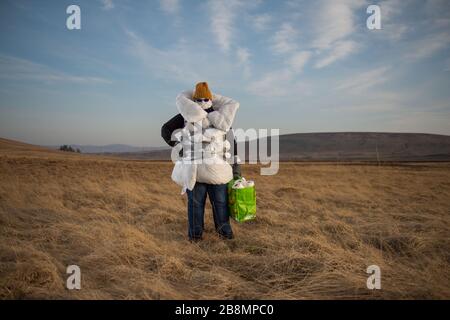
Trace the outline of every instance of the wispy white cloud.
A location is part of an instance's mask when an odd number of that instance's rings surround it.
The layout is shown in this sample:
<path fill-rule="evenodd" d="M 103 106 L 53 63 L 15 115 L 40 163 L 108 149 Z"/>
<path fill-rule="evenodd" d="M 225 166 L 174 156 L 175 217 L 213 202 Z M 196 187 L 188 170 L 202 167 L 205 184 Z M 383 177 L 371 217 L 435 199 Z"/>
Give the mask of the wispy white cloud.
<path fill-rule="evenodd" d="M 347 40 L 345 41 L 340 41 L 336 42 L 332 48 L 328 51 L 316 62 L 315 67 L 320 69 L 329 65 L 354 53 L 360 48 L 357 43 L 351 40 Z"/>
<path fill-rule="evenodd" d="M 284 22 L 278 31 L 277 30 L 272 38 L 271 49 L 276 54 L 290 54 L 287 60 L 295 70 L 302 70 L 305 64 L 312 59 L 316 60 L 315 68 L 323 68 L 330 65 L 335 62 L 357 52 L 362 47 L 355 42 L 352 38 L 356 30 L 355 21 L 355 11 L 363 6 L 366 0 L 323 1 L 323 0 L 312 6 L 317 10 L 313 10 L 313 16 L 311 19 L 311 32 L 312 39 L 308 42 L 302 42 L 302 49 L 299 45 L 299 30 L 290 22 Z M 299 6 L 290 5 L 295 9 Z"/>
<path fill-rule="evenodd" d="M 403 38 L 404 38 L 406 34 L 410 31 L 410 27 L 404 24 L 396 23 L 384 23 L 382 26 L 382 35 L 386 37 L 388 39 L 392 41 L 397 42 Z"/>
<path fill-rule="evenodd" d="M 350 93 L 360 93 L 365 90 L 385 82 L 389 80 L 388 71 L 392 68 L 385 66 L 366 71 L 359 74 L 353 75 L 349 78 L 345 80 L 340 82 L 340 85 L 336 88 L 337 90 L 346 91 Z"/>
<path fill-rule="evenodd" d="M 264 13 L 266 14 L 262 14 L 254 16 L 251 18 L 251 22 L 253 27 L 256 31 L 263 31 L 267 29 L 272 20 L 272 18 L 270 14 Z"/>
<path fill-rule="evenodd" d="M 130 41 L 129 52 L 135 57 L 149 70 L 158 78 L 169 79 L 185 83 L 189 81 L 190 84 L 195 79 L 199 79 L 200 75 L 196 71 L 194 66 L 190 58 L 192 55 L 187 53 L 185 48 L 182 43 L 178 47 L 170 49 L 162 50 L 152 46 L 149 43 L 132 31 L 126 29 L 126 34 Z"/>
<path fill-rule="evenodd" d="M 36 81 L 50 83 L 66 82 L 70 83 L 89 84 L 108 84 L 112 81 L 101 77 L 72 75 L 54 69 L 45 65 L 36 63 L 32 61 L 10 56 L 0 55 L 0 77 L 5 79 L 25 81 Z"/>
<path fill-rule="evenodd" d="M 267 97 L 277 97 L 285 95 L 291 92 L 295 92 L 303 89 L 304 83 L 297 80 L 296 77 L 302 70 L 312 55 L 311 51 L 299 50 L 298 42 L 299 32 L 292 24 L 285 22 L 279 28 L 271 39 L 271 49 L 274 54 L 283 56 L 284 64 L 281 68 L 267 72 L 260 77 L 249 84 L 247 88 L 249 92 L 255 95 Z"/>
<path fill-rule="evenodd" d="M 291 82 L 293 75 L 288 69 L 284 69 L 268 73 L 258 80 L 250 84 L 248 88 L 249 92 L 259 96 L 283 96 L 289 93 Z"/>
<path fill-rule="evenodd" d="M 310 33 L 308 41 L 300 41 L 300 34 L 297 24 L 290 20 L 283 22 L 280 28 L 276 30 L 271 39 L 271 50 L 277 56 L 281 55 L 284 62 L 284 66 L 266 73 L 249 85 L 249 91 L 254 94 L 265 96 L 270 95 L 281 95 L 295 87 L 305 88 L 306 83 L 299 80 L 299 75 L 310 61 L 314 61 L 314 67 L 318 69 L 326 67 L 359 51 L 362 46 L 352 39 L 357 30 L 355 21 L 356 11 L 361 9 L 367 1 L 363 0 L 327 1 L 323 0 L 313 5 L 311 23 Z M 296 10 L 305 7 L 291 4 L 292 10 Z"/>
<path fill-rule="evenodd" d="M 231 46 L 233 40 L 234 34 L 234 29 L 233 25 L 237 14 L 237 9 L 243 4 L 238 0 L 209 0 L 209 12 L 210 20 L 212 31 L 215 36 L 217 42 L 220 47 L 224 52 L 228 52 Z"/>
<path fill-rule="evenodd" d="M 449 46 L 450 46 L 450 32 L 442 32 L 434 34 L 428 35 L 420 39 L 415 41 L 408 47 L 408 51 L 405 55 L 407 59 L 416 60 L 429 57 L 441 50 Z"/>
<path fill-rule="evenodd" d="M 185 85 L 191 86 L 199 81 L 207 81 L 211 84 L 220 83 L 222 87 L 229 85 L 232 83 L 236 84 L 239 80 L 237 76 L 242 70 L 242 66 L 236 63 L 236 54 L 228 59 L 225 57 L 213 63 L 205 63 L 205 61 L 210 61 L 213 54 L 217 54 L 217 50 L 212 50 L 206 45 L 192 45 L 187 41 L 181 40 L 175 43 L 171 47 L 161 49 L 155 47 L 149 42 L 141 36 L 130 30 L 125 30 L 128 40 L 128 52 L 135 58 L 138 63 L 143 65 L 145 71 L 150 71 L 148 76 Z M 243 63 L 248 63 L 250 55 L 246 49 L 242 49 L 238 58 Z"/>
<path fill-rule="evenodd" d="M 246 48 L 238 48 L 237 53 L 237 55 L 239 63 L 247 63 L 249 59 L 250 55 L 249 50 Z"/>
<path fill-rule="evenodd" d="M 110 10 L 114 8 L 115 6 L 113 2 L 113 0 L 101 0 L 101 1 L 103 5 L 103 9 L 106 10 Z"/>
<path fill-rule="evenodd" d="M 283 97 L 286 101 L 290 98 L 298 99 L 300 95 L 305 95 L 309 94 L 311 90 L 310 85 L 303 81 L 296 79 L 296 73 L 286 68 L 280 69 L 267 73 L 256 81 L 250 83 L 247 87 L 247 91 L 257 96 L 269 98 Z"/>
<path fill-rule="evenodd" d="M 391 0 L 384 0 L 379 3 L 381 10 L 381 16 L 382 26 L 381 35 L 389 40 L 394 41 L 398 41 L 403 38 L 411 30 L 411 26 L 407 25 L 402 19 L 399 19 L 399 16 L 406 10 L 407 6 L 411 4 L 411 1 Z"/>
<path fill-rule="evenodd" d="M 313 53 L 312 58 L 316 59 L 315 68 L 323 68 L 332 64 L 348 56 L 357 52 L 361 46 L 356 43 L 352 38 L 356 32 L 355 17 L 355 12 L 363 7 L 366 2 L 365 0 L 356 0 L 326 1 L 323 0 L 315 4 L 311 21 L 311 32 L 312 38 L 308 44 L 303 44 Z M 295 48 L 297 41 L 288 42 L 287 48 Z"/>
<path fill-rule="evenodd" d="M 288 63 L 292 69 L 296 72 L 301 72 L 306 64 L 310 58 L 312 54 L 311 52 L 307 51 L 302 51 L 294 53 L 288 61 Z"/>
<path fill-rule="evenodd" d="M 251 74 L 249 62 L 251 56 L 249 51 L 248 48 L 245 48 L 239 47 L 236 52 L 236 54 L 238 61 L 238 63 L 241 67 L 242 65 L 244 76 L 247 78 L 249 78 Z"/>
<path fill-rule="evenodd" d="M 302 70 L 312 55 L 311 51 L 299 50 L 298 42 L 299 32 L 290 23 L 284 22 L 271 39 L 271 49 L 274 54 L 283 56 L 284 64 L 281 68 L 267 72 L 259 78 L 248 85 L 248 91 L 255 95 L 267 97 L 273 97 L 282 96 L 291 92 L 295 92 L 304 87 L 304 83 L 297 80 L 296 77 Z"/>
<path fill-rule="evenodd" d="M 383 23 L 389 22 L 393 22 L 394 18 L 401 14 L 404 8 L 405 2 L 404 0 L 384 0 L 379 3 L 379 4 L 381 11 L 382 19 Z"/>
<path fill-rule="evenodd" d="M 160 0 L 160 5 L 162 10 L 167 13 L 170 14 L 174 14 L 178 13 L 180 4 L 179 1 L 180 0 Z"/>
<path fill-rule="evenodd" d="M 366 1 L 360 0 L 342 0 L 340 1 L 321 1 L 320 6 L 317 11 L 317 15 L 314 20 L 314 28 L 315 38 L 312 44 L 313 47 L 320 49 L 328 49 L 335 41 L 340 41 L 349 36 L 355 31 L 355 10 L 362 7 Z"/>
<path fill-rule="evenodd" d="M 297 47 L 298 31 L 289 23 L 286 22 L 281 25 L 280 29 L 276 32 L 272 40 L 272 48 L 275 53 L 279 54 L 288 53 L 294 51 Z"/>
<path fill-rule="evenodd" d="M 419 0 L 411 0 L 407 1 L 401 0 L 384 0 L 379 3 L 381 10 L 382 29 L 380 35 L 386 39 L 397 42 L 404 39 L 408 36 L 415 34 L 416 36 L 423 32 L 436 33 L 437 29 L 446 30 L 450 27 L 450 7 L 447 0 L 429 0 L 425 1 Z M 415 10 L 421 11 L 420 18 L 410 19 L 408 14 Z"/>

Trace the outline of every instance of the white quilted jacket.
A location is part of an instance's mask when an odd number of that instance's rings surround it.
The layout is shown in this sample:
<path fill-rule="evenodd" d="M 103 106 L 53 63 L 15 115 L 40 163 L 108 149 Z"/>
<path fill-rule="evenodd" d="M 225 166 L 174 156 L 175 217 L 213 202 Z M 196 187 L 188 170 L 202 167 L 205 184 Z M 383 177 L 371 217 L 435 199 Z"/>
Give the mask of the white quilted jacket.
<path fill-rule="evenodd" d="M 213 94 L 212 105 L 213 111 L 209 113 L 204 110 L 196 103 L 191 98 L 194 91 L 184 91 L 177 96 L 176 101 L 177 108 L 185 120 L 185 127 L 180 131 L 175 134 L 175 138 L 182 143 L 177 147 L 183 147 L 183 158 L 176 161 L 172 174 L 172 179 L 182 187 L 182 195 L 187 189 L 192 190 L 197 181 L 210 184 L 222 184 L 227 183 L 233 178 L 232 167 L 224 158 L 229 158 L 230 143 L 224 138 L 233 123 L 236 112 L 239 107 L 239 103 L 233 99 L 223 96 L 217 94 Z M 197 149 L 192 152 L 191 147 L 195 141 Z"/>

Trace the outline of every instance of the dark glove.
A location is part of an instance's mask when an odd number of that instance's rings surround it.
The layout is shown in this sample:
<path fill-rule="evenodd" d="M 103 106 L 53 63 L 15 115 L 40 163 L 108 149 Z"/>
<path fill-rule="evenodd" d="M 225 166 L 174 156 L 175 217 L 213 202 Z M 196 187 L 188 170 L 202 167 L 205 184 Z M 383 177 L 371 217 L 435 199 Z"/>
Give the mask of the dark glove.
<path fill-rule="evenodd" d="M 241 171 L 240 164 L 236 162 L 232 165 L 233 173 L 233 179 L 235 180 L 241 178 Z"/>

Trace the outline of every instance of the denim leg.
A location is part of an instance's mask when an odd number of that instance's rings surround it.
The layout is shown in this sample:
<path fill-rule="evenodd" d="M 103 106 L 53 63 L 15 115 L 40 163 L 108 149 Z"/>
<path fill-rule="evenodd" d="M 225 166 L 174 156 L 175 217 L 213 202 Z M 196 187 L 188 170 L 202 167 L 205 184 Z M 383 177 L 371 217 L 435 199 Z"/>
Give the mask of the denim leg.
<path fill-rule="evenodd" d="M 204 225 L 204 215 L 205 205 L 207 193 L 207 184 L 197 182 L 192 191 L 187 189 L 188 201 L 188 235 L 189 239 L 201 239 Z"/>
<path fill-rule="evenodd" d="M 208 184 L 207 187 L 208 193 L 212 207 L 215 226 L 217 232 L 221 235 L 227 238 L 232 238 L 233 234 L 229 219 L 228 196 L 227 188 L 227 184 L 222 184 L 218 185 Z"/>

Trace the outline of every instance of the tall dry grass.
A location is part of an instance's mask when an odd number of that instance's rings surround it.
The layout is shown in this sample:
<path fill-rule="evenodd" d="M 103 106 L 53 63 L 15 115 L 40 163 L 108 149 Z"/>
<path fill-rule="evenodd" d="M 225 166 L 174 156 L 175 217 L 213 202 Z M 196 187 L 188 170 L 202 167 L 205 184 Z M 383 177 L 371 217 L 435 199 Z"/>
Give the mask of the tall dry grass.
<path fill-rule="evenodd" d="M 232 223 L 236 238 L 230 241 L 222 241 L 215 235 L 210 204 L 207 205 L 205 241 L 193 244 L 187 241 L 186 195 L 181 196 L 179 187 L 170 180 L 172 163 L 163 162 L 129 161 L 24 149 L 0 148 L 0 298 L 127 299 L 235 299 L 239 298 L 260 299 L 327 299 L 450 298 L 450 205 L 450 166 L 446 164 L 383 166 L 281 163 L 279 174 L 272 176 L 260 176 L 258 165 L 244 165 L 243 175 L 256 181 L 258 200 L 257 221 L 242 224 Z M 82 290 L 65 290 L 66 267 L 72 264 L 80 266 L 82 274 Z M 371 291 L 366 288 L 366 267 L 373 264 L 380 266 L 382 273 L 382 289 Z"/>

